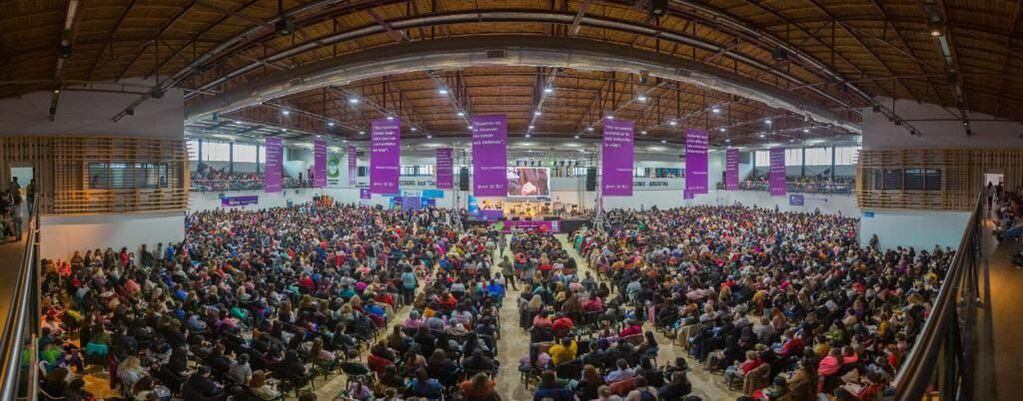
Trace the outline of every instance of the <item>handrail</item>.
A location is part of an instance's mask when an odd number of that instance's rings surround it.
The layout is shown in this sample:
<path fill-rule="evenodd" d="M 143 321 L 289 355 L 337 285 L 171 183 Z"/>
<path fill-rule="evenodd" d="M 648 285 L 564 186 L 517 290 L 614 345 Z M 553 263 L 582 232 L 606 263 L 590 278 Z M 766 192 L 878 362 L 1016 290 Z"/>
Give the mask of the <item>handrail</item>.
<path fill-rule="evenodd" d="M 983 213 L 983 194 L 978 199 L 934 303 L 930 314 L 893 383 L 895 390 L 895 401 L 921 401 L 928 386 L 938 380 L 936 387 L 942 392 L 941 400 L 956 400 L 969 395 L 972 383 L 973 349 L 970 345 L 974 337 L 972 333 L 976 314 L 978 290 L 978 264 L 982 257 L 979 239 Z M 964 324 L 959 324 L 959 302 L 963 302 Z M 943 353 L 946 359 L 939 361 L 939 353 Z"/>
<path fill-rule="evenodd" d="M 26 328 L 31 327 L 30 323 L 35 317 L 36 309 L 31 306 L 37 304 L 35 297 L 35 276 L 37 272 L 36 263 L 38 201 L 32 205 L 33 212 L 28 224 L 26 244 L 11 306 L 0 343 L 0 362 L 0 387 L 0 401 L 14 401 L 18 396 L 21 373 L 22 354 L 25 348 L 26 334 Z M 34 370 L 36 352 L 31 352 L 31 360 L 27 372 L 30 376 L 26 382 L 34 390 Z M 33 391 L 28 391 L 28 399 L 35 400 Z M 33 345 L 35 341 L 33 333 L 31 340 Z"/>

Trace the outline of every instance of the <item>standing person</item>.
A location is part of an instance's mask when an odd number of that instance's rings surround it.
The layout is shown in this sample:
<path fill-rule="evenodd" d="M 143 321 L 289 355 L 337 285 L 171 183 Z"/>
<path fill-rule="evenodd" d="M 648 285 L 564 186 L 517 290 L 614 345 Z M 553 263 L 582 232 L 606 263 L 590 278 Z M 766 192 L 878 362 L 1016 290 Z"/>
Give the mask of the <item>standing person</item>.
<path fill-rule="evenodd" d="M 18 242 L 22 239 L 24 215 L 23 209 L 20 203 L 20 195 L 15 188 L 11 188 L 11 196 L 13 199 L 13 203 L 11 207 L 13 212 L 13 221 L 16 235 Z"/>
<path fill-rule="evenodd" d="M 31 218 L 33 212 L 34 212 L 33 208 L 34 204 L 36 188 L 36 183 L 34 178 L 32 178 L 29 184 L 26 188 L 27 202 L 27 208 L 28 216 Z"/>
<path fill-rule="evenodd" d="M 990 209 L 991 211 L 994 192 L 993 183 L 989 181 L 984 191 L 984 196 L 986 197 L 987 203 L 987 207 L 990 212 Z"/>
<path fill-rule="evenodd" d="M 18 177 L 12 177 L 12 181 L 10 190 L 13 198 L 13 205 L 20 206 L 22 202 L 21 193 L 21 186 L 18 181 Z"/>
<path fill-rule="evenodd" d="M 414 298 L 415 290 L 418 285 L 417 278 L 411 267 L 406 266 L 403 273 L 401 275 L 403 303 L 407 304 L 411 304 Z"/>
<path fill-rule="evenodd" d="M 515 283 L 515 276 L 514 267 L 512 263 L 510 262 L 509 257 L 505 255 L 502 260 L 498 265 L 500 268 L 502 275 L 506 278 L 508 282 L 508 286 L 517 291 L 518 289 Z M 503 253 L 503 246 L 502 251 Z"/>
<path fill-rule="evenodd" d="M 498 245 L 500 252 L 500 256 L 504 256 L 505 249 L 507 248 L 507 240 L 506 236 L 503 232 L 499 232 L 499 240 Z"/>

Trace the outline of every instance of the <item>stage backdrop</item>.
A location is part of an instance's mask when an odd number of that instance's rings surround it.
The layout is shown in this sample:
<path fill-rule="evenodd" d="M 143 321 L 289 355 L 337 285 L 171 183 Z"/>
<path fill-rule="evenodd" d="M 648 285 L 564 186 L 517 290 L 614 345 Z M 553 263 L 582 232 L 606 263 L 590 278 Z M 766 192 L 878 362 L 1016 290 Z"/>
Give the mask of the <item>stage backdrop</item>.
<path fill-rule="evenodd" d="M 270 193 L 281 192 L 282 188 L 281 176 L 283 165 L 283 154 L 282 139 L 278 137 L 267 137 L 265 140 L 265 156 L 266 158 L 264 168 L 264 186 L 265 192 Z"/>
<path fill-rule="evenodd" d="M 733 191 L 739 189 L 739 170 L 738 172 L 739 153 L 738 149 L 731 148 L 726 150 L 726 174 L 725 178 L 726 182 L 726 190 Z"/>
<path fill-rule="evenodd" d="M 686 129 L 685 148 L 685 194 L 684 198 L 691 199 L 695 194 L 708 194 L 708 133 L 704 130 L 693 128 Z"/>
<path fill-rule="evenodd" d="M 453 148 L 441 148 L 436 150 L 435 172 L 436 176 L 436 189 L 453 189 Z"/>
<path fill-rule="evenodd" d="M 347 148 L 348 178 L 348 183 L 351 187 L 357 184 L 357 147 L 353 145 L 349 145 Z"/>
<path fill-rule="evenodd" d="M 604 121 L 602 151 L 602 173 L 601 190 L 603 196 L 632 196 L 633 192 L 634 136 L 634 122 L 629 120 L 620 120 L 608 119 Z"/>
<path fill-rule="evenodd" d="M 400 156 L 400 119 L 376 119 L 371 122 L 371 142 L 370 189 L 372 193 L 381 194 L 397 194 L 399 190 Z"/>
<path fill-rule="evenodd" d="M 317 188 L 323 188 L 327 186 L 327 144 L 325 140 L 317 137 L 314 141 L 314 149 L 313 186 Z"/>
<path fill-rule="evenodd" d="M 506 197 L 508 192 L 507 167 L 507 115 L 483 115 L 472 117 L 473 183 L 473 194 L 478 197 Z"/>
<path fill-rule="evenodd" d="M 770 159 L 769 177 L 770 191 L 771 196 L 785 196 L 787 192 L 786 185 L 785 149 L 782 147 L 775 147 L 770 149 L 769 155 Z"/>

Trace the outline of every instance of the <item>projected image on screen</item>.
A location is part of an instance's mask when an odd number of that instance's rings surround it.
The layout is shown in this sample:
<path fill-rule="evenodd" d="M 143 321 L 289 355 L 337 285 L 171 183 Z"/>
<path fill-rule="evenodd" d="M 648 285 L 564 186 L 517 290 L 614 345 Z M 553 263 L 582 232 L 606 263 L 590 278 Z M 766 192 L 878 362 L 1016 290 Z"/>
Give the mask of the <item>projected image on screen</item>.
<path fill-rule="evenodd" d="M 549 179 L 549 169 L 545 168 L 535 168 L 516 167 L 507 169 L 508 189 L 508 196 L 515 197 L 543 197 L 550 196 Z"/>

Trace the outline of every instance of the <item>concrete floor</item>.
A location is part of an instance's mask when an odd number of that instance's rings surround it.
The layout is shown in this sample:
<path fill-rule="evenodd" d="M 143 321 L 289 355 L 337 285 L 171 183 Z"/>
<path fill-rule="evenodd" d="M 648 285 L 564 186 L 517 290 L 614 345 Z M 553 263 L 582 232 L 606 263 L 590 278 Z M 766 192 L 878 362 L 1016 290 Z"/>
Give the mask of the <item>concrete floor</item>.
<path fill-rule="evenodd" d="M 1013 265 L 1012 260 L 1013 255 L 1023 250 L 1023 245 L 1017 241 L 1006 241 L 998 243 L 991 234 L 995 222 L 986 219 L 982 236 L 983 254 L 988 257 L 987 266 L 981 266 L 980 279 L 982 308 L 978 311 L 977 332 L 976 382 L 973 400 L 1015 400 L 1023 398 L 1020 394 L 1023 390 L 1023 343 L 1018 336 L 1023 335 L 1023 270 Z"/>

